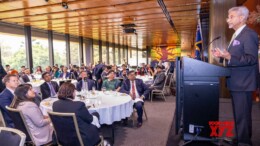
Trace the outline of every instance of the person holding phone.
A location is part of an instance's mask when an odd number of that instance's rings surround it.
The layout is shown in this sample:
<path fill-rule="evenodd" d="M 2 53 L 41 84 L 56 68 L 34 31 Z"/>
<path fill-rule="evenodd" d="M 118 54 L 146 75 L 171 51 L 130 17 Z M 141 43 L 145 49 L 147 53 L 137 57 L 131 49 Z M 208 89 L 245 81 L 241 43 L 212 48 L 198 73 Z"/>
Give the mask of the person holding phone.
<path fill-rule="evenodd" d="M 88 75 L 86 71 L 82 71 L 80 74 L 80 79 L 76 85 L 76 87 L 77 91 L 81 91 L 83 89 L 91 90 L 96 87 L 95 81 L 88 78 Z"/>

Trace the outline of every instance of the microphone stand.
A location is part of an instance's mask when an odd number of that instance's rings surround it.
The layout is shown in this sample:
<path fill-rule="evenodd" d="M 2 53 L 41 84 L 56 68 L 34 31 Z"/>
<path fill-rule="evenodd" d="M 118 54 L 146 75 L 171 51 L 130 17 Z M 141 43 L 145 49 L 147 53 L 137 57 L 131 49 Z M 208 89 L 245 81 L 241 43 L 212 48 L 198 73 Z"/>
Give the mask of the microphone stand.
<path fill-rule="evenodd" d="M 221 38 L 221 36 L 219 36 L 215 38 L 209 43 L 208 44 L 205 48 L 204 50 L 207 50 L 210 45 L 215 41 Z M 205 56 L 204 59 L 203 61 L 205 61 Z"/>

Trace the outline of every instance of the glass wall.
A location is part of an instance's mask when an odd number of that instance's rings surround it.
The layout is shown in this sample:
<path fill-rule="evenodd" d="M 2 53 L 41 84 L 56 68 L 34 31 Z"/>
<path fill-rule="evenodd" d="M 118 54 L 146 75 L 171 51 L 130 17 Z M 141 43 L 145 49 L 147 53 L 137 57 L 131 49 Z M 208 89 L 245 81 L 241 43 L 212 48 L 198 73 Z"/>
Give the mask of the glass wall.
<path fill-rule="evenodd" d="M 94 41 L 93 48 L 93 61 L 96 65 L 98 63 L 99 59 L 99 48 L 98 41 Z"/>
<path fill-rule="evenodd" d="M 35 73 L 37 66 L 41 66 L 44 71 L 45 67 L 49 65 L 49 55 L 48 40 L 43 38 L 36 37 L 32 37 L 32 50 L 33 62 L 34 70 L 33 70 Z"/>
<path fill-rule="evenodd" d="M 102 63 L 103 61 L 106 65 L 107 63 L 107 58 L 106 60 L 107 56 L 107 51 L 108 51 L 106 47 L 106 42 L 104 41 L 102 41 Z"/>
<path fill-rule="evenodd" d="M 66 57 L 67 59 L 66 55 L 67 51 L 66 53 L 66 46 L 65 41 L 57 40 L 53 40 L 54 56 L 54 64 L 63 65 L 67 66 L 66 61 Z"/>
<path fill-rule="evenodd" d="M 114 64 L 114 62 L 113 59 L 114 61 L 113 54 L 113 49 L 111 45 L 113 44 L 108 44 L 110 45 L 109 48 L 109 63 L 110 65 Z"/>
<path fill-rule="evenodd" d="M 18 71 L 20 70 L 20 67 L 24 65 L 27 66 L 26 57 L 25 44 L 25 40 L 24 36 L 20 35 L 17 35 L 0 33 L 0 40 L 1 58 L 3 67 L 8 64 L 8 66 L 9 64 L 11 69 L 14 69 Z"/>
<path fill-rule="evenodd" d="M 118 47 L 116 45 L 115 50 L 115 63 L 113 64 L 118 65 L 119 64 L 119 60 L 118 55 L 119 51 L 118 53 Z"/>
<path fill-rule="evenodd" d="M 146 65 L 146 54 L 147 56 L 146 51 L 139 50 L 138 53 L 138 65 L 140 66 L 141 63 L 145 63 Z"/>
<path fill-rule="evenodd" d="M 137 66 L 137 60 L 136 56 L 137 58 L 137 53 L 136 48 L 130 47 L 129 46 L 128 52 L 129 50 L 128 55 L 128 62 L 130 65 L 131 66 Z"/>
<path fill-rule="evenodd" d="M 79 42 L 70 42 L 70 52 L 71 64 L 76 65 L 80 65 L 80 61 L 79 50 Z"/>

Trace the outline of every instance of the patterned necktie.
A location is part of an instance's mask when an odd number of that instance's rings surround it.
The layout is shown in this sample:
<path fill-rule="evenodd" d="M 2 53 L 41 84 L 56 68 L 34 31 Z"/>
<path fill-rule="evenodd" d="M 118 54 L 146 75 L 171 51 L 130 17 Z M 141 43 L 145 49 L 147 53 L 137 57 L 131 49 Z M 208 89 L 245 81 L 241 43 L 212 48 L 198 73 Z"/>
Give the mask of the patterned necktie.
<path fill-rule="evenodd" d="M 56 94 L 56 93 L 50 81 L 48 84 L 51 92 L 51 96 L 55 96 Z"/>
<path fill-rule="evenodd" d="M 134 81 L 132 81 L 132 98 L 134 101 L 136 97 L 135 88 Z"/>

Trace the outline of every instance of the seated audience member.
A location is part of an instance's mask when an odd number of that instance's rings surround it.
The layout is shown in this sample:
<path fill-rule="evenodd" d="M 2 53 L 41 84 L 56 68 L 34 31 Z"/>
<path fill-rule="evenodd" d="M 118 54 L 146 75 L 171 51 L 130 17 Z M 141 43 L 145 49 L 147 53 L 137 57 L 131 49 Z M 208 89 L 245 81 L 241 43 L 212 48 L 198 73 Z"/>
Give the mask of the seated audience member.
<path fill-rule="evenodd" d="M 6 65 L 5 68 L 5 70 L 7 73 L 11 70 L 10 65 Z"/>
<path fill-rule="evenodd" d="M 19 77 L 20 77 L 24 74 L 25 68 L 25 66 L 21 66 L 20 72 L 19 73 Z"/>
<path fill-rule="evenodd" d="M 106 90 L 111 91 L 109 90 L 114 91 L 119 91 L 120 89 L 120 81 L 116 79 L 115 78 L 115 74 L 114 70 L 110 70 L 108 73 L 108 79 L 104 80 L 103 85 L 102 83 L 102 88 L 106 88 Z"/>
<path fill-rule="evenodd" d="M 119 73 L 120 73 L 118 70 L 117 66 L 115 65 L 114 64 L 111 68 L 111 71 L 112 69 L 115 73 L 115 77 L 119 77 Z"/>
<path fill-rule="evenodd" d="M 52 77 L 53 74 L 51 66 L 47 66 L 45 70 L 45 72 L 49 73 Z"/>
<path fill-rule="evenodd" d="M 119 72 L 119 76 L 122 76 L 122 74 L 125 70 L 126 73 L 130 72 L 127 70 L 127 66 L 124 64 L 122 64 L 121 69 L 123 69 Z"/>
<path fill-rule="evenodd" d="M 65 82 L 67 83 L 62 84 L 58 93 L 58 96 L 59 100 L 54 102 L 53 105 L 53 110 L 54 112 L 71 113 L 75 113 L 76 115 L 79 128 L 82 139 L 85 146 L 93 146 L 99 143 L 101 139 L 100 140 L 98 128 L 94 125 L 90 123 L 92 123 L 94 119 L 97 119 L 97 117 L 90 114 L 84 102 L 78 101 L 72 101 L 75 97 L 75 86 L 71 83 Z M 63 134 L 68 134 L 68 137 L 71 137 L 70 133 L 65 133 Z M 73 137 L 76 139 L 74 135 Z"/>
<path fill-rule="evenodd" d="M 2 79 L 4 78 L 4 75 L 5 77 L 7 73 L 5 71 L 2 65 L 0 63 L 0 92 L 2 92 L 5 88 L 5 86 L 3 82 L 2 83 Z"/>
<path fill-rule="evenodd" d="M 41 66 L 38 66 L 36 69 L 35 74 L 42 74 L 43 71 L 42 70 Z"/>
<path fill-rule="evenodd" d="M 29 68 L 26 68 L 23 75 L 22 74 L 21 79 L 22 83 L 26 83 L 32 81 L 34 79 L 35 79 L 33 75 L 31 75 L 30 70 Z"/>
<path fill-rule="evenodd" d="M 156 73 L 155 78 L 153 83 L 150 87 L 150 89 L 157 89 L 162 90 L 163 88 L 166 77 L 165 73 L 163 72 L 162 71 L 163 67 L 158 65 L 156 68 Z"/>
<path fill-rule="evenodd" d="M 91 90 L 92 90 L 94 86 L 95 89 L 95 82 L 93 80 L 89 79 L 88 80 L 88 75 L 86 71 L 82 71 L 80 75 L 80 80 L 78 80 L 78 82 L 76 86 L 77 91 L 82 91 L 80 90 L 88 88 L 86 89 Z"/>
<path fill-rule="evenodd" d="M 68 73 L 68 68 L 67 67 L 63 67 L 62 73 L 60 74 L 60 78 L 66 79 L 72 77 L 69 75 L 71 75 L 69 71 Z"/>
<path fill-rule="evenodd" d="M 39 107 L 35 104 L 34 99 L 36 95 L 32 88 L 32 87 L 27 84 L 22 84 L 17 87 L 14 92 L 15 96 L 12 108 L 15 108 L 19 110 L 23 113 L 25 120 L 36 146 L 38 146 L 46 144 L 52 141 L 53 132 L 53 128 L 50 124 L 51 122 L 49 118 L 43 115 Z"/>
<path fill-rule="evenodd" d="M 18 71 L 13 69 L 10 73 L 10 74 L 17 75 L 18 78 L 19 74 Z"/>
<path fill-rule="evenodd" d="M 6 87 L 0 94 L 0 109 L 2 112 L 2 113 L 7 125 L 7 127 L 14 127 L 14 125 L 11 118 L 9 116 L 7 109 L 6 110 L 5 106 L 10 106 L 14 97 L 14 91 L 17 87 L 19 85 L 19 81 L 17 76 L 16 75 L 8 74 L 3 79 L 3 83 L 4 83 Z"/>
<path fill-rule="evenodd" d="M 127 70 L 122 70 L 121 74 L 120 74 L 119 78 L 123 78 L 121 79 L 125 80 L 127 79 Z"/>
<path fill-rule="evenodd" d="M 152 65 L 149 64 L 148 63 L 146 68 L 148 76 L 154 76 L 154 68 L 150 66 Z"/>
<path fill-rule="evenodd" d="M 42 74 L 42 78 L 43 78 L 45 82 L 41 85 L 40 84 L 40 88 L 42 95 L 42 99 L 45 99 L 49 97 L 53 97 L 56 96 L 57 93 L 59 89 L 59 84 L 58 86 L 57 82 L 53 81 L 51 81 L 51 77 L 49 73 L 46 72 Z"/>
<path fill-rule="evenodd" d="M 111 69 L 111 66 L 105 66 L 103 71 L 101 75 L 102 80 L 108 79 L 107 78 L 108 73 Z"/>
<path fill-rule="evenodd" d="M 135 103 L 134 104 L 134 108 L 136 108 L 138 116 L 138 120 L 137 127 L 141 127 L 142 125 L 142 119 L 143 111 L 144 99 L 147 98 L 148 98 L 150 90 L 149 89 L 143 82 L 141 79 L 137 79 L 135 75 L 135 71 L 129 71 L 128 75 L 128 79 L 126 79 L 123 83 L 121 87 L 120 92 L 128 94 L 131 96 Z"/>
<path fill-rule="evenodd" d="M 53 67 L 53 73 L 52 78 L 59 78 L 60 75 L 59 68 L 58 69 L 55 65 L 55 67 Z"/>

